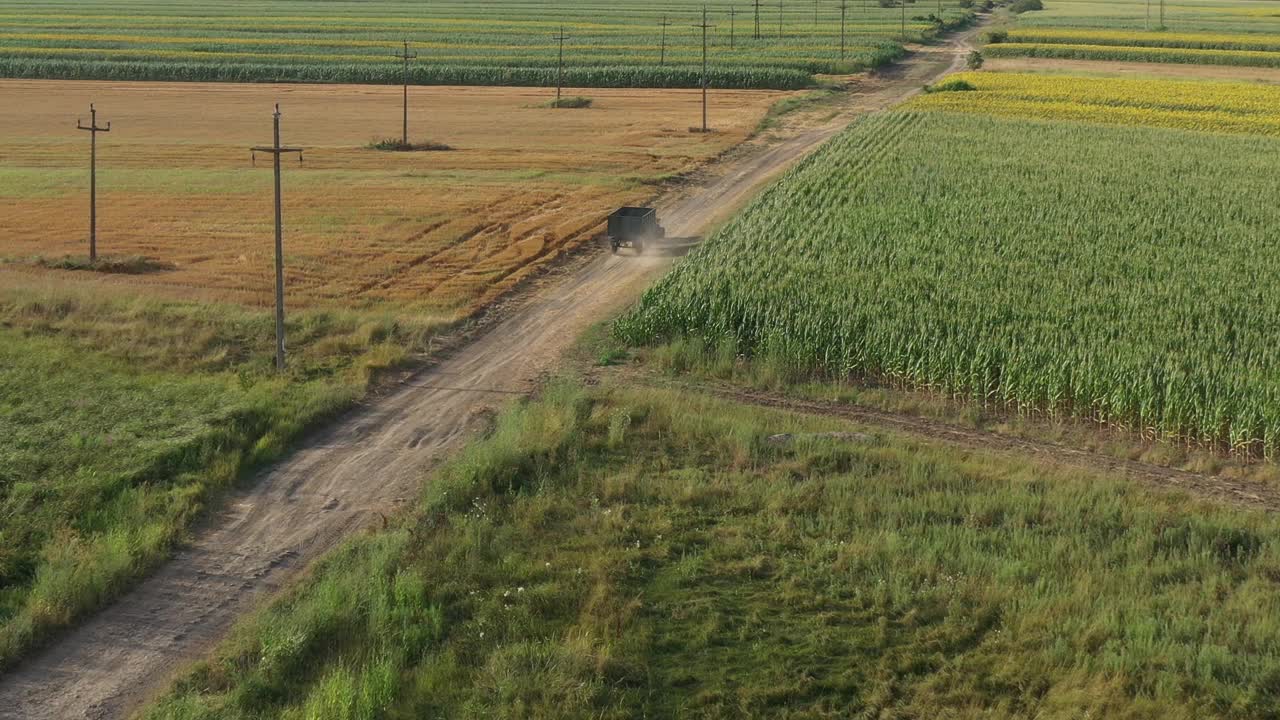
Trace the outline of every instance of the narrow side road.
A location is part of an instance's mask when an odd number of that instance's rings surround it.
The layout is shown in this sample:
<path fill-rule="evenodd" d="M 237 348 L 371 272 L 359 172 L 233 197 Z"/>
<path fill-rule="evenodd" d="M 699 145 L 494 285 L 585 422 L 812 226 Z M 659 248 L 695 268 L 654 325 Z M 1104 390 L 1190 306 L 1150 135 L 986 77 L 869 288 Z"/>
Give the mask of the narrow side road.
<path fill-rule="evenodd" d="M 1245 509 L 1280 513 L 1280 490 L 1264 484 L 1194 472 L 1111 456 L 1088 450 L 1047 441 L 1025 438 L 972 428 L 928 417 L 852 404 L 805 399 L 721 383 L 702 381 L 693 383 L 670 379 L 646 372 L 621 374 L 627 381 L 637 385 L 712 396 L 740 404 L 840 419 L 861 428 L 881 429 L 968 450 L 997 452 L 1084 470 L 1090 472 L 1124 477 L 1160 491 L 1179 492 L 1213 502 Z"/>
<path fill-rule="evenodd" d="M 315 436 L 228 501 L 222 512 L 196 531 L 194 541 L 135 589 L 0 680 L 0 719 L 53 720 L 121 718 L 165 686 L 176 670 L 205 652 L 227 632 L 236 618 L 288 582 L 296 572 L 348 534 L 392 512 L 414 495 L 427 469 L 459 441 L 474 414 L 514 393 L 529 392 L 578 336 L 593 323 L 619 311 L 670 266 L 671 258 L 602 255 L 560 283 L 548 284 L 440 364 L 424 371 Z M 953 69 L 961 68 L 976 28 L 941 45 L 919 48 L 907 60 L 858 84 L 838 114 L 809 127 L 786 127 L 745 144 L 706 169 L 702 180 L 659 201 L 660 217 L 672 236 L 697 236 L 738 207 L 761 186 L 808 154 L 862 113 L 894 106 Z"/>

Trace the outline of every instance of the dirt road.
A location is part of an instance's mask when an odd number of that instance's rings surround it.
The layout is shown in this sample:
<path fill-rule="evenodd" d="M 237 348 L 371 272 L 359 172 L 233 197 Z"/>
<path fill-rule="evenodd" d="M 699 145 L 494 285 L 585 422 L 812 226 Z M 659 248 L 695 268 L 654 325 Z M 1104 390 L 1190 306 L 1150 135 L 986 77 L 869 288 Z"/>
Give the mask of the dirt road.
<path fill-rule="evenodd" d="M 458 441 L 475 411 L 531 389 L 581 332 L 600 319 L 620 310 L 670 265 L 670 258 L 602 255 L 562 281 L 543 286 L 439 365 L 425 370 L 318 435 L 227 502 L 224 511 L 196 533 L 195 541 L 127 595 L 0 680 L 0 717 L 30 720 L 122 717 L 164 686 L 175 670 L 209 649 L 242 613 L 290 580 L 298 570 L 352 531 L 376 521 L 415 494 L 427 468 Z M 661 218 L 672 236 L 698 235 L 731 212 L 767 182 L 835 134 L 858 114 L 895 105 L 962 63 L 971 32 L 944 45 L 918 49 L 906 62 L 857 84 L 839 112 L 802 113 L 765 137 L 750 141 L 706 169 L 702 180 L 659 201 Z"/>
<path fill-rule="evenodd" d="M 899 412 L 846 403 L 804 399 L 727 384 L 703 381 L 693 384 L 645 373 L 621 372 L 629 381 L 639 385 L 714 396 L 743 404 L 840 419 L 852 423 L 855 429 L 882 429 L 968 450 L 993 451 L 1086 470 L 1100 475 L 1121 476 L 1161 491 L 1172 491 L 1235 507 L 1280 513 L 1280 490 L 1267 484 L 1199 473 L 1122 458 L 1044 440 L 1026 438 L 968 427 L 911 413 Z"/>

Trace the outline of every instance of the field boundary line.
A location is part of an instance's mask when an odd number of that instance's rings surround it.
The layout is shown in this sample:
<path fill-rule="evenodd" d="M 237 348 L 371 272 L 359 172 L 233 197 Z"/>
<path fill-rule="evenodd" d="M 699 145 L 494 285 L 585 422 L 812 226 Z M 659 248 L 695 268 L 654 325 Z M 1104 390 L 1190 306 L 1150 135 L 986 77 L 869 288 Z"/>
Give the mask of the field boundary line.
<path fill-rule="evenodd" d="M 851 403 L 807 399 L 715 381 L 690 382 L 663 377 L 651 371 L 640 370 L 620 374 L 627 383 L 659 389 L 675 389 L 759 407 L 832 418 L 972 450 L 1025 456 L 1029 459 L 1044 460 L 1101 474 L 1121 476 L 1165 492 L 1181 491 L 1202 499 L 1249 509 L 1280 513 L 1280 491 L 1261 483 L 1238 480 L 1111 456 L 1046 440 L 1036 440 L 968 427 L 945 421 L 908 413 L 879 409 Z"/>

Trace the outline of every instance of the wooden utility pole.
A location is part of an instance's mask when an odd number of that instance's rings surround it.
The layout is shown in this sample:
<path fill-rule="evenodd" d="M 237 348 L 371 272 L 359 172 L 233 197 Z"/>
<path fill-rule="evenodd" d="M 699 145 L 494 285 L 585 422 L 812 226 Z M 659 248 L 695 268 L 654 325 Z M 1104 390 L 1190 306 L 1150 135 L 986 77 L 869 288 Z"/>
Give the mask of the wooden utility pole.
<path fill-rule="evenodd" d="M 734 20 L 737 12 L 736 7 L 732 6 L 729 7 L 730 25 L 730 47 L 732 50 L 735 46 L 735 24 Z"/>
<path fill-rule="evenodd" d="M 1160 11 L 1159 16 L 1160 22 L 1159 27 L 1162 31 L 1165 27 L 1165 0 L 1160 0 Z"/>
<path fill-rule="evenodd" d="M 1146 0 L 1146 15 L 1144 27 L 1144 30 L 1149 31 L 1150 29 L 1151 8 L 1151 4 L 1150 0 Z"/>
<path fill-rule="evenodd" d="M 406 148 L 409 145 L 407 127 L 408 123 L 408 100 L 409 66 L 410 60 L 414 59 L 419 56 L 415 53 L 410 55 L 409 48 L 409 42 L 405 39 L 403 53 L 393 56 L 403 60 L 403 113 L 402 136 L 402 143 Z"/>
<path fill-rule="evenodd" d="M 283 147 L 280 143 L 280 105 L 276 104 L 273 116 L 273 146 L 257 146 L 251 148 L 251 156 L 256 164 L 256 154 L 260 152 L 273 155 L 274 181 L 275 262 L 275 316 L 276 338 L 276 367 L 278 372 L 285 370 L 285 332 L 282 221 L 281 175 L 281 155 L 291 153 L 297 153 L 301 163 L 303 150 L 296 147 Z"/>
<path fill-rule="evenodd" d="M 702 10 L 702 23 L 691 27 L 702 29 L 702 75 L 701 79 L 702 101 L 702 126 L 701 131 L 704 133 L 708 132 L 707 110 L 708 77 L 707 32 L 709 28 L 715 27 L 707 23 L 707 11 L 705 5 Z"/>
<path fill-rule="evenodd" d="M 552 37 L 559 42 L 559 55 L 557 81 L 556 103 L 556 107 L 560 106 L 562 92 L 563 78 L 564 41 L 570 37 L 565 34 L 563 25 L 561 25 L 559 33 Z"/>
<path fill-rule="evenodd" d="M 77 122 L 77 129 L 91 132 L 90 189 L 89 249 L 89 259 L 91 263 L 96 261 L 97 256 L 96 245 L 96 135 L 100 132 L 109 132 L 111 128 L 111 122 L 107 123 L 106 127 L 98 127 L 96 120 L 96 107 L 91 103 L 90 107 L 91 121 L 86 127 L 78 117 Z"/>
<path fill-rule="evenodd" d="M 778 36 L 780 40 L 783 36 L 783 0 L 779 0 L 778 5 L 779 12 L 778 15 Z"/>
<path fill-rule="evenodd" d="M 660 53 L 660 66 L 665 66 L 665 52 L 667 28 L 670 24 L 666 15 L 664 15 L 660 23 L 661 30 Z"/>
<path fill-rule="evenodd" d="M 758 41 L 761 37 L 760 12 L 760 0 L 754 0 L 754 38 Z"/>
<path fill-rule="evenodd" d="M 847 0 L 841 0 L 840 11 L 841 9 L 840 34 L 840 56 L 841 60 L 844 60 L 846 56 L 846 41 L 845 26 L 847 7 Z"/>

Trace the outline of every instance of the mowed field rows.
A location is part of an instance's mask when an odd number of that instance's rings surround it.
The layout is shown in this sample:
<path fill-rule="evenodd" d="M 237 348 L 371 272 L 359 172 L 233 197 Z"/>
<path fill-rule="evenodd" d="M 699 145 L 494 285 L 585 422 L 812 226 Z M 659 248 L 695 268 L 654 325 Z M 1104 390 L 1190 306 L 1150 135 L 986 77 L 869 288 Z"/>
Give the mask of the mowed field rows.
<path fill-rule="evenodd" d="M 284 173 L 288 296 L 295 307 L 336 302 L 349 309 L 390 301 L 449 318 L 473 310 L 564 250 L 590 239 L 611 208 L 653 195 L 651 183 L 688 170 L 745 138 L 780 94 L 716 92 L 709 109 L 717 133 L 689 133 L 700 116 L 699 94 L 691 91 L 598 91 L 589 110 L 544 109 L 547 91 L 476 88 L 413 89 L 412 134 L 448 144 L 453 151 L 397 153 L 366 149 L 371 139 L 400 133 L 399 89 L 347 86 L 341 87 L 119 84 L 8 81 L 1 83 L 0 134 L 0 273 L 49 273 L 25 261 L 86 253 L 88 137 L 74 126 L 95 100 L 102 120 L 114 123 L 99 145 L 100 251 L 110 256 L 148 256 L 173 269 L 112 279 L 173 296 L 196 296 L 256 305 L 272 302 L 271 173 L 268 156 L 251 165 L 249 146 L 270 143 L 272 102 L 281 102 L 283 142 L 307 148 L 302 165 L 289 158 Z M 66 272 L 59 280 L 99 282 L 101 278 Z"/>
<path fill-rule="evenodd" d="M 955 75 L 951 80 L 972 86 L 974 91 L 929 93 L 918 97 L 909 104 L 916 109 L 947 110 L 1003 116 L 1060 120 L 1078 120 L 1126 126 L 1163 127 L 1211 132 L 1280 136 L 1280 117 L 1274 110 L 1280 102 L 1280 88 L 1233 82 L 1208 82 L 1144 79 L 1049 76 L 1023 73 L 968 72 Z"/>
<path fill-rule="evenodd" d="M 991 58 L 1029 57 L 1038 58 L 1271 67 L 1280 67 L 1280 9 L 1267 0 L 1224 0 L 1220 2 L 1175 1 L 1162 3 L 1128 2 L 1108 2 L 1104 0 L 1069 0 L 1047 3 L 1044 11 L 1022 14 L 1016 28 L 992 34 L 992 43 L 983 52 Z"/>
<path fill-rule="evenodd" d="M 1107 424 L 1273 455 L 1280 447 L 1280 299 L 1266 279 L 1280 270 L 1276 244 L 1279 142 L 1269 137 L 1140 127 L 1145 116 L 1159 125 L 1200 112 L 1204 117 L 1185 126 L 1238 132 L 1250 106 L 1274 95 L 1274 87 L 1234 86 L 1219 107 L 1215 87 L 1205 91 L 1214 107 L 1188 107 L 1180 85 L 1150 86 L 1137 107 L 1124 107 L 1125 85 L 1104 80 L 967 76 L 982 90 L 961 91 L 965 77 L 949 81 L 957 91 L 926 94 L 903 111 L 862 121 L 775 186 L 656 285 L 618 330 L 635 343 L 689 336 L 724 358 L 743 351 L 788 367 L 954 393 L 981 404 L 1081 415 Z M 1042 103 L 1015 97 L 1005 108 L 999 97 L 1020 82 L 1019 97 L 1042 92 Z M 1128 128 L 1075 121 L 1110 113 Z M 1079 104 L 1060 103 L 1060 91 L 1079 97 Z M 1110 94 L 1116 107 L 1088 102 Z M 996 117 L 1007 114 L 1040 117 L 1036 120 Z"/>
<path fill-rule="evenodd" d="M 555 82 L 559 46 L 553 35 L 565 29 L 565 64 L 571 85 L 693 87 L 699 83 L 701 57 L 700 2 L 675 0 L 654 4 L 599 4 L 588 0 L 413 3 L 402 0 L 319 3 L 302 12 L 294 3 L 260 0 L 204 4 L 190 0 L 71 3 L 61 2 L 0 2 L 0 76 L 175 80 L 285 80 L 376 83 L 399 82 L 401 69 L 390 57 L 410 40 L 420 56 L 411 69 L 415 82 L 426 84 L 547 85 Z M 791 1 L 784 3 L 761 3 L 758 34 L 754 7 L 744 4 L 710 6 L 713 86 L 792 89 L 810 83 L 814 73 L 846 73 L 901 57 L 901 43 L 932 37 L 945 25 L 971 17 L 955 0 L 916 3 L 905 17 L 900 9 L 865 0 L 850 2 L 845 15 L 843 53 L 839 5 Z"/>

